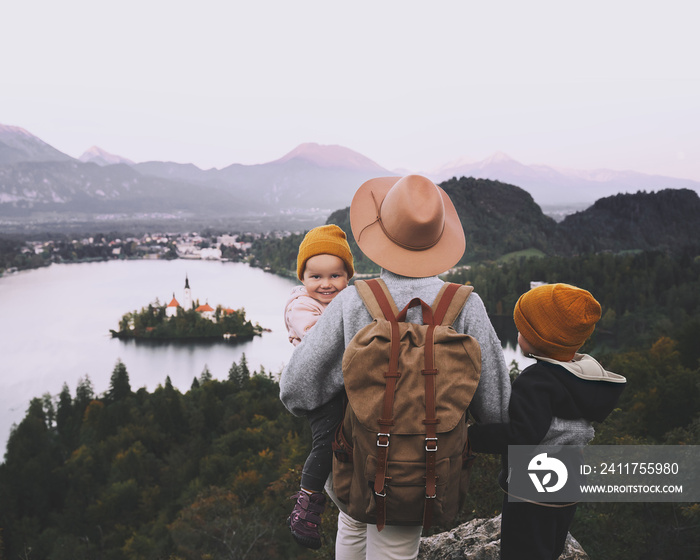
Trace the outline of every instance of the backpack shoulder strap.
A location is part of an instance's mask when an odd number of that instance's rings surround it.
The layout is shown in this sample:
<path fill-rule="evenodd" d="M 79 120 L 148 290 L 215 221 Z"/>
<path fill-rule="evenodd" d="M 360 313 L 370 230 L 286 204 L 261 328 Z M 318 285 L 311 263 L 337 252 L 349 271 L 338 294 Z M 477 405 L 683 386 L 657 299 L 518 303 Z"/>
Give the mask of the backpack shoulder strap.
<path fill-rule="evenodd" d="M 379 531 L 385 526 L 386 511 L 385 507 L 387 470 L 388 464 L 388 450 L 392 428 L 394 425 L 393 412 L 397 382 L 401 374 L 398 369 L 400 348 L 399 325 L 397 321 L 398 310 L 384 282 L 380 279 L 372 279 L 365 281 L 357 281 L 355 285 L 367 308 L 374 319 L 384 318 L 390 322 L 391 328 L 390 351 L 388 369 L 384 374 L 385 383 L 381 417 L 377 421 L 380 426 L 376 441 L 377 449 L 377 462 L 373 488 L 376 507 L 376 524 Z"/>
<path fill-rule="evenodd" d="M 398 314 L 398 310 L 393 300 L 385 283 L 381 279 L 377 278 L 364 281 L 360 279 L 354 283 L 357 291 L 364 303 L 373 319 L 382 318 L 389 320 L 395 319 Z"/>
<path fill-rule="evenodd" d="M 440 290 L 432 306 L 436 323 L 445 326 L 451 326 L 461 312 L 466 302 L 473 290 L 472 286 L 463 285 L 451 283 L 445 283 Z"/>

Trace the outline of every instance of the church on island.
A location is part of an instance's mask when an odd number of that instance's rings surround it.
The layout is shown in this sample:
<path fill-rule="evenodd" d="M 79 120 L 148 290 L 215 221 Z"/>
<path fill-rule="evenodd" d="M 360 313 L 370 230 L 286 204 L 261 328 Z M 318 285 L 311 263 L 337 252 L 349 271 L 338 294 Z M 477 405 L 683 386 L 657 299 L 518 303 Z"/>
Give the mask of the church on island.
<path fill-rule="evenodd" d="M 174 293 L 171 301 L 166 307 L 165 313 L 168 318 L 177 316 L 177 311 L 180 307 L 184 310 L 188 310 L 192 309 L 194 304 L 188 278 L 186 275 L 183 303 L 181 306 L 177 300 Z M 204 318 L 216 323 L 215 309 L 210 306 L 208 302 L 199 306 L 194 310 Z M 232 309 L 226 308 L 222 310 L 227 316 L 236 312 Z"/>
<path fill-rule="evenodd" d="M 188 276 L 186 276 L 183 296 L 178 300 L 174 294 L 169 304 L 161 305 L 158 300 L 139 311 L 135 311 L 124 314 L 119 322 L 119 330 L 110 330 L 112 337 L 126 339 L 153 339 L 170 340 L 219 339 L 236 341 L 252 339 L 267 330 L 246 319 L 244 309 L 235 310 L 221 305 L 213 307 L 206 303 L 202 305 L 193 297 Z"/>

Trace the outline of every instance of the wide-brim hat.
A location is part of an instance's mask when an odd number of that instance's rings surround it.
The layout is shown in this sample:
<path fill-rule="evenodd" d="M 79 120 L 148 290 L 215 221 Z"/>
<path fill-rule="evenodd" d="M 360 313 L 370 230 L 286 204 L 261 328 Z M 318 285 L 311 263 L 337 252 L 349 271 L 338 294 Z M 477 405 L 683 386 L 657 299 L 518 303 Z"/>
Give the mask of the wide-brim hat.
<path fill-rule="evenodd" d="M 362 252 L 376 264 L 393 273 L 410 277 L 427 277 L 443 273 L 455 265 L 462 258 L 466 246 L 464 232 L 455 208 L 447 193 L 428 179 L 419 175 L 410 175 L 403 177 L 383 177 L 372 179 L 362 184 L 354 196 L 350 209 L 350 219 L 353 235 Z"/>

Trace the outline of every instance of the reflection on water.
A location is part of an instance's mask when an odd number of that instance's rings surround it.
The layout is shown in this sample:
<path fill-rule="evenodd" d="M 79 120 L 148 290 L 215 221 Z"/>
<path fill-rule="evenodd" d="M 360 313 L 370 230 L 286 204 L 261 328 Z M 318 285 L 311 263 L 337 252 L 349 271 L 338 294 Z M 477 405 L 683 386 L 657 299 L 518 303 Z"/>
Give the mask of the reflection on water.
<path fill-rule="evenodd" d="M 251 337 L 238 339 L 232 338 L 223 340 L 219 337 L 211 337 L 207 338 L 195 338 L 184 340 L 148 338 L 124 338 L 118 339 L 123 343 L 126 349 L 130 345 L 137 347 L 142 346 L 153 349 L 162 348 L 170 348 L 179 350 L 188 348 L 195 349 L 212 349 L 221 345 L 227 346 L 238 346 L 250 342 L 255 338 Z"/>

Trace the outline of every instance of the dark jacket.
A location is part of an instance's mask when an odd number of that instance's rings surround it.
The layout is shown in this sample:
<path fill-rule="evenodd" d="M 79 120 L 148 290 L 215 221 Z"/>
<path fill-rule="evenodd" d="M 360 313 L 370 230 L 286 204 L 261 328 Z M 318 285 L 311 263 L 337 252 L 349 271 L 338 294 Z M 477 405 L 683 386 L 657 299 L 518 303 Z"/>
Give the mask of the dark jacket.
<path fill-rule="evenodd" d="M 554 417 L 602 422 L 615 407 L 622 391 L 626 385 L 626 380 L 623 376 L 606 371 L 596 360 L 586 354 L 577 354 L 572 362 L 562 362 L 536 357 L 537 362 L 524 370 L 514 381 L 508 410 L 510 418 L 508 423 L 485 424 L 470 426 L 469 437 L 472 448 L 475 452 L 506 454 L 508 445 L 537 445 L 543 442 Z"/>

